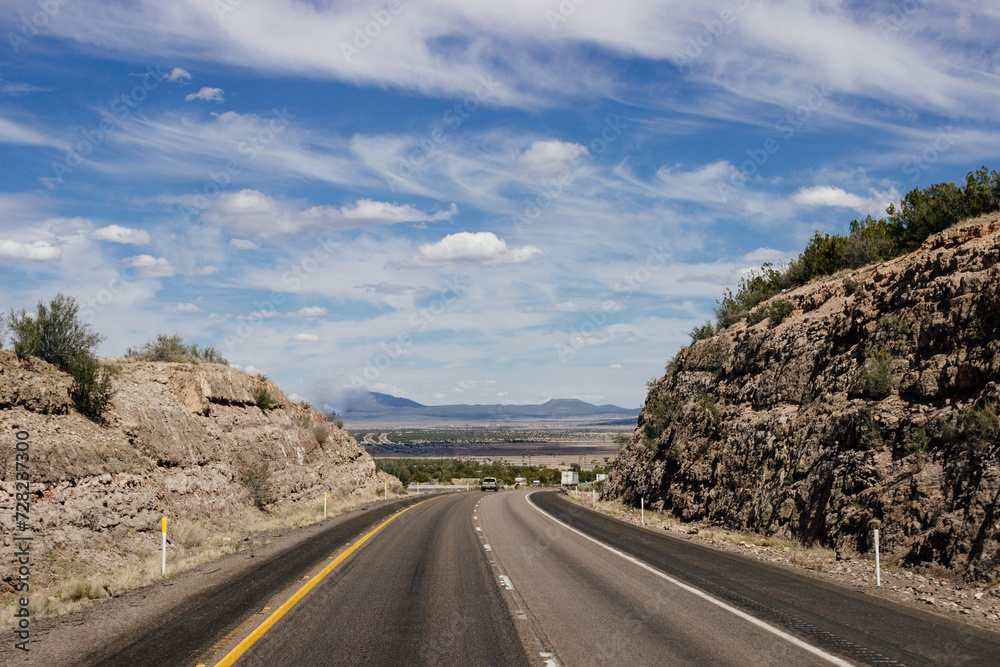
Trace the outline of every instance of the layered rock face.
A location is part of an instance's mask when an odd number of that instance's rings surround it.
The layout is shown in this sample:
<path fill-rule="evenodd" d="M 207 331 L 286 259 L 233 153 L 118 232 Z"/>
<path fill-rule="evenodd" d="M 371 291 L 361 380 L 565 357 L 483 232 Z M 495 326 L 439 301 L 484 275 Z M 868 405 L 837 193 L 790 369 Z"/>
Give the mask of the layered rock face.
<path fill-rule="evenodd" d="M 113 408 L 105 426 L 96 425 L 74 411 L 68 394 L 72 378 L 38 359 L 19 360 L 10 352 L 0 351 L 0 508 L 0 524 L 5 554 L 13 554 L 16 432 L 29 433 L 30 530 L 35 536 L 32 553 L 66 553 L 66 549 L 107 541 L 130 531 L 158 533 L 160 516 L 197 520 L 242 511 L 253 505 L 240 473 L 253 464 L 268 463 L 272 495 L 278 504 L 322 499 L 324 490 L 334 497 L 369 493 L 381 487 L 372 458 L 344 431 L 327 422 L 317 410 L 305 409 L 287 400 L 277 386 L 223 365 L 122 362 Z M 267 409 L 258 408 L 258 392 L 265 387 L 272 405 Z"/>
<path fill-rule="evenodd" d="M 951 569 L 972 581 L 1000 578 L 1000 443 L 1000 216 L 992 215 L 958 226 L 928 239 L 918 251 L 881 264 L 787 291 L 771 300 L 791 302 L 795 311 L 774 327 L 768 318 L 752 325 L 745 321 L 682 350 L 668 367 L 666 375 L 652 384 L 635 432 L 616 460 L 604 495 L 638 505 L 640 500 L 692 522 L 697 520 L 829 546 L 846 553 L 872 551 L 872 529 L 880 528 L 882 548 L 891 560 L 907 564 L 934 563 Z"/>

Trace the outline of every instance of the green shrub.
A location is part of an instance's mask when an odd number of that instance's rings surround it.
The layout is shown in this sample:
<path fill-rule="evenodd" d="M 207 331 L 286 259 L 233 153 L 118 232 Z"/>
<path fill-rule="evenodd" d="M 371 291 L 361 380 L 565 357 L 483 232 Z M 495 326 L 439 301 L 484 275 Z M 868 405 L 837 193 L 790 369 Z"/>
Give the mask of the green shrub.
<path fill-rule="evenodd" d="M 15 353 L 21 358 L 35 357 L 52 364 L 73 377 L 70 395 L 76 409 L 92 421 L 102 423 L 114 396 L 113 379 L 117 369 L 95 358 L 94 350 L 105 338 L 92 331 L 90 325 L 80 321 L 78 317 L 79 306 L 73 298 L 58 294 L 47 305 L 39 300 L 35 313 L 9 311 L 9 319 Z"/>
<path fill-rule="evenodd" d="M 265 461 L 255 463 L 241 463 L 239 472 L 241 483 L 247 491 L 256 507 L 262 510 L 275 500 L 272 494 L 272 487 L 269 464 Z"/>
<path fill-rule="evenodd" d="M 975 451 L 985 451 L 992 445 L 996 444 L 1000 435 L 1000 415 L 998 415 L 998 404 L 994 402 L 988 402 L 962 416 L 962 422 L 964 431 L 969 448 Z"/>
<path fill-rule="evenodd" d="M 101 361 L 89 354 L 79 354 L 72 363 L 70 373 L 74 378 L 74 382 L 71 388 L 70 395 L 76 409 L 82 414 L 93 421 L 100 423 L 104 421 L 106 411 L 110 408 L 115 392 L 113 385 L 113 379 L 117 374 L 117 368 L 106 362 Z"/>
<path fill-rule="evenodd" d="M 711 394 L 705 392 L 699 397 L 698 404 L 708 419 L 710 424 L 714 427 L 718 426 L 722 420 L 723 412 L 716 402 L 714 398 Z"/>
<path fill-rule="evenodd" d="M 39 300 L 35 313 L 9 311 L 9 321 L 14 349 L 19 358 L 35 357 L 52 364 L 64 372 L 70 372 L 70 367 L 79 354 L 93 354 L 94 350 L 105 338 L 92 331 L 90 325 L 80 321 L 77 316 L 79 308 L 74 298 L 58 294 L 47 304 Z"/>
<path fill-rule="evenodd" d="M 160 333 L 156 336 L 155 340 L 146 342 L 140 349 L 127 348 L 126 357 L 138 360 L 156 362 L 194 363 L 204 362 L 209 363 L 229 364 L 228 362 L 214 346 L 199 348 L 197 344 L 185 345 L 180 335 L 169 335 Z"/>
<path fill-rule="evenodd" d="M 769 319 L 769 328 L 773 328 L 777 326 L 787 318 L 795 310 L 795 306 L 791 301 L 784 299 L 778 299 L 771 302 L 767 308 L 767 315 Z"/>
<path fill-rule="evenodd" d="M 891 394 L 894 388 L 894 373 L 895 361 L 890 352 L 880 347 L 869 347 L 865 353 L 866 361 L 860 374 L 858 390 L 861 395 L 873 399 L 880 399 L 885 398 Z"/>
<path fill-rule="evenodd" d="M 880 450 L 884 445 L 885 438 L 882 425 L 867 411 L 864 411 L 859 414 L 856 424 L 856 436 L 858 444 L 862 449 L 869 450 Z"/>
<path fill-rule="evenodd" d="M 849 296 L 863 297 L 865 294 L 865 288 L 863 283 L 854 280 L 849 276 L 842 281 Z"/>
<path fill-rule="evenodd" d="M 270 392 L 267 383 L 267 377 L 263 375 L 257 376 L 260 383 L 255 390 L 254 397 L 255 403 L 260 409 L 265 411 L 270 409 L 275 406 L 275 401 Z"/>
<path fill-rule="evenodd" d="M 711 321 L 706 321 L 704 325 L 696 326 L 689 334 L 693 342 L 695 342 L 712 337 L 715 333 L 715 327 Z"/>

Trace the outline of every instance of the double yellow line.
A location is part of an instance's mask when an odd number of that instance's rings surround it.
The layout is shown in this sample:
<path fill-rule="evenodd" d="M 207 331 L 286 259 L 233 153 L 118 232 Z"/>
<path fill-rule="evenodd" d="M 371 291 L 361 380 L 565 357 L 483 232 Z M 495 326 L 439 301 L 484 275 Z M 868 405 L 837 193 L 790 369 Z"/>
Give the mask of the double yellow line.
<path fill-rule="evenodd" d="M 269 616 L 255 629 L 225 656 L 215 667 L 230 667 L 258 640 L 299 601 L 356 550 L 391 522 L 404 513 L 420 505 L 435 499 L 436 497 L 421 501 L 402 510 L 391 516 L 358 540 L 355 544 L 329 564 L 317 575 L 304 585 L 290 598 Z"/>

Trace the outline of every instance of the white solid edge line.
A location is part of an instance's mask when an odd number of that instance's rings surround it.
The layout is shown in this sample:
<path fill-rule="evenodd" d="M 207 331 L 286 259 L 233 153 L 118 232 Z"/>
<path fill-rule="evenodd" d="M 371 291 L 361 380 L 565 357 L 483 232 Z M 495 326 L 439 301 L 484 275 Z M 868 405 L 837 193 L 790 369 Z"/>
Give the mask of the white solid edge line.
<path fill-rule="evenodd" d="M 853 664 L 799 639 L 792 635 L 734 607 L 647 564 L 586 534 L 544 511 L 529 499 L 533 492 L 524 496 L 527 502 L 544 516 L 559 524 L 565 528 L 660 577 L 680 588 L 698 596 L 715 605 L 831 663 L 843 667 L 853 667 Z"/>

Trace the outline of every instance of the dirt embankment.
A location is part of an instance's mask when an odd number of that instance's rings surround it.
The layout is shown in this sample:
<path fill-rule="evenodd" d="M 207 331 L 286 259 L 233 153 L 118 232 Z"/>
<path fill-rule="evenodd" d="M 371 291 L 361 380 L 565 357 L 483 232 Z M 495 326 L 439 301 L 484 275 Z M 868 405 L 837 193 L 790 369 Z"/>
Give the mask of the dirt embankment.
<path fill-rule="evenodd" d="M 970 581 L 991 582 L 1000 578 L 1000 269 L 1000 216 L 991 215 L 932 236 L 916 253 L 788 291 L 771 300 L 788 300 L 795 310 L 775 327 L 766 318 L 755 324 L 742 323 L 682 350 L 663 376 L 652 385 L 633 437 L 618 455 L 604 496 L 638 505 L 641 496 L 654 507 L 682 518 L 829 547 L 844 555 L 872 552 L 874 528 L 880 529 L 883 552 L 889 563 L 939 565 Z"/>
<path fill-rule="evenodd" d="M 320 412 L 291 403 L 276 385 L 223 365 L 123 362 L 108 423 L 102 427 L 74 412 L 69 396 L 70 377 L 38 359 L 19 360 L 11 353 L 0 350 L 0 530 L 2 534 L 4 595 L 10 594 L 15 572 L 13 535 L 33 534 L 31 581 L 33 590 L 47 586 L 79 558 L 112 565 L 143 545 L 158 546 L 161 516 L 171 517 L 171 542 L 204 540 L 202 526 L 211 521 L 220 526 L 228 516 L 236 524 L 257 511 L 243 474 L 255 464 L 259 495 L 277 509 L 322 502 L 326 491 L 332 500 L 372 494 L 384 483 L 376 474 L 374 462 L 345 431 L 326 421 Z M 14 521 L 16 433 L 29 433 L 30 509 L 27 526 L 18 527 Z M 271 406 L 258 407 L 264 389 Z M 187 534 L 174 533 L 175 525 Z"/>

